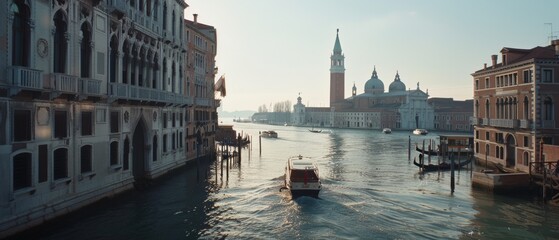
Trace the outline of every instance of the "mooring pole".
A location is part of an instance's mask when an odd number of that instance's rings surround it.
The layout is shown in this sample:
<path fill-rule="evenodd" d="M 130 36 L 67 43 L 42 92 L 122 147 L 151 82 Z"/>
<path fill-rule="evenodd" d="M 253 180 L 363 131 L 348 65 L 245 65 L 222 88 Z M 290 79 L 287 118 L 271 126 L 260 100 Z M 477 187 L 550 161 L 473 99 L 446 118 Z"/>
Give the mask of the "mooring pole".
<path fill-rule="evenodd" d="M 262 149 L 261 146 L 261 133 L 259 130 L 259 155 L 261 156 Z"/>
<path fill-rule="evenodd" d="M 452 154 L 450 155 L 451 167 L 451 193 L 454 193 L 455 187 L 455 175 L 454 158 Z"/>
<path fill-rule="evenodd" d="M 411 160 L 411 136 L 408 136 L 408 162 L 412 161 Z"/>
<path fill-rule="evenodd" d="M 422 153 L 424 157 L 425 147 L 425 139 L 423 139 L 422 144 L 422 152 L 424 153 Z M 425 157 L 421 158 L 421 164 L 424 164 L 424 158 Z"/>
<path fill-rule="evenodd" d="M 240 134 L 238 137 L 237 145 L 238 151 L 238 162 L 240 168 L 241 160 L 241 141 L 242 139 Z"/>
<path fill-rule="evenodd" d="M 432 141 L 433 140 L 429 139 L 428 152 L 429 150 L 428 158 L 428 162 L 430 165 L 431 161 L 431 153 L 430 155 L 432 148 Z"/>

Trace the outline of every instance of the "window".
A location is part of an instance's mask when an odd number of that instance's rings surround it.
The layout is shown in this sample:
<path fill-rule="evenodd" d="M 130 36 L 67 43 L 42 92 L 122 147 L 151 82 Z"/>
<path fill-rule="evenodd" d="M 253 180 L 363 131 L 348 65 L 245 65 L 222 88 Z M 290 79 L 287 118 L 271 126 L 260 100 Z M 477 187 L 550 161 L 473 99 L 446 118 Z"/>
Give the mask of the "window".
<path fill-rule="evenodd" d="M 173 111 L 172 116 L 172 126 L 173 128 L 176 127 L 176 115 Z"/>
<path fill-rule="evenodd" d="M 91 28 L 87 22 L 82 23 L 81 32 L 82 36 L 81 47 L 80 63 L 81 65 L 81 77 L 84 78 L 89 78 L 90 76 L 91 54 Z"/>
<path fill-rule="evenodd" d="M 67 33 L 67 17 L 62 10 L 56 12 L 53 19 L 55 27 L 54 40 L 55 44 L 53 44 L 53 59 L 54 57 L 53 65 L 54 69 L 52 70 L 56 73 L 65 73 L 66 68 L 67 46 L 67 41 L 66 37 Z"/>
<path fill-rule="evenodd" d="M 529 140 L 528 136 L 525 136 L 523 137 L 524 147 L 528 147 L 529 145 Z"/>
<path fill-rule="evenodd" d="M 479 81 L 477 78 L 475 81 L 475 89 L 478 90 L 479 88 Z"/>
<path fill-rule="evenodd" d="M 120 131 L 119 126 L 120 125 L 119 122 L 120 113 L 117 111 L 112 111 L 110 114 L 110 127 L 111 133 L 117 133 Z"/>
<path fill-rule="evenodd" d="M 543 69 L 542 72 L 542 82 L 546 83 L 550 83 L 553 82 L 553 73 L 552 69 Z"/>
<path fill-rule="evenodd" d="M 88 136 L 93 135 L 93 112 L 89 111 L 83 111 L 81 114 L 81 135 L 84 136 Z"/>
<path fill-rule="evenodd" d="M 68 126 L 67 115 L 67 111 L 61 110 L 55 110 L 54 121 L 54 137 L 57 138 L 64 138 L 68 137 Z"/>
<path fill-rule="evenodd" d="M 490 86 L 489 78 L 486 78 L 485 81 L 485 88 L 489 88 Z"/>
<path fill-rule="evenodd" d="M 488 130 L 485 134 L 485 140 L 490 140 L 489 134 Z"/>
<path fill-rule="evenodd" d="M 11 6 L 11 11 L 13 15 L 12 32 L 12 65 L 17 66 L 24 66 L 28 67 L 30 63 L 30 51 L 31 47 L 30 38 L 31 40 L 30 33 L 30 11 L 29 6 L 25 5 L 25 1 L 14 1 Z"/>
<path fill-rule="evenodd" d="M 157 135 L 154 135 L 153 140 L 152 158 L 152 161 L 157 161 L 158 153 L 158 146 Z"/>
<path fill-rule="evenodd" d="M 167 136 L 165 133 L 163 136 L 163 147 L 162 145 L 163 149 L 162 150 L 164 153 L 167 152 Z"/>
<path fill-rule="evenodd" d="M 176 148 L 176 135 L 174 132 L 172 135 L 172 150 L 175 150 Z"/>
<path fill-rule="evenodd" d="M 127 136 L 124 142 L 123 157 L 123 170 L 128 170 L 129 168 L 129 161 L 130 147 L 130 143 L 128 138 Z"/>
<path fill-rule="evenodd" d="M 31 153 L 21 153 L 13 156 L 13 189 L 14 191 L 32 186 L 32 157 Z"/>
<path fill-rule="evenodd" d="M 529 165 L 529 160 L 530 162 L 529 156 L 529 152 L 524 152 L 523 157 L 523 164 L 525 165 Z"/>
<path fill-rule="evenodd" d="M 479 144 L 477 141 L 475 144 L 476 153 L 479 153 Z"/>
<path fill-rule="evenodd" d="M 167 113 L 164 113 L 163 116 L 163 128 L 167 128 Z"/>
<path fill-rule="evenodd" d="M 117 80 L 117 72 L 118 54 L 119 56 L 118 47 L 118 39 L 114 35 L 111 39 L 110 43 L 110 47 L 109 72 L 109 78 L 111 83 L 115 83 Z"/>
<path fill-rule="evenodd" d="M 110 145 L 110 164 L 111 166 L 119 164 L 118 163 L 118 142 L 116 141 L 112 141 Z"/>
<path fill-rule="evenodd" d="M 28 141 L 32 140 L 32 122 L 31 111 L 29 110 L 14 110 L 13 121 L 13 132 L 14 140 L 15 142 L 22 141 Z"/>
<path fill-rule="evenodd" d="M 38 181 L 39 183 L 46 182 L 48 178 L 48 145 L 44 144 L 38 146 Z"/>
<path fill-rule="evenodd" d="M 528 83 L 532 82 L 532 70 L 525 70 L 523 73 L 523 79 L 524 83 Z"/>
<path fill-rule="evenodd" d="M 553 120 L 553 106 L 552 99 L 549 97 L 545 97 L 544 102 L 543 116 L 544 120 Z"/>
<path fill-rule="evenodd" d="M 179 120 L 181 128 L 183 125 L 184 118 L 183 117 L 183 113 L 180 113 L 180 119 Z"/>
<path fill-rule="evenodd" d="M 53 174 L 54 180 L 62 179 L 68 177 L 68 150 L 65 148 L 59 148 L 54 151 L 53 158 L 54 156 L 53 163 Z"/>
<path fill-rule="evenodd" d="M 82 174 L 85 173 L 92 172 L 92 146 L 90 145 L 85 145 L 81 147 L 80 156 L 80 169 Z"/>
<path fill-rule="evenodd" d="M 500 153 L 499 148 L 500 150 L 499 146 L 495 146 L 496 158 L 500 158 Z"/>
<path fill-rule="evenodd" d="M 524 101 L 524 105 L 523 103 L 524 109 L 523 109 L 524 111 L 524 119 L 529 119 L 529 101 L 527 96 L 525 96 Z"/>
<path fill-rule="evenodd" d="M 167 15 L 167 6 L 165 1 L 163 4 L 163 12 L 162 19 L 163 17 L 162 21 L 163 20 L 162 24 L 163 24 L 162 26 L 163 30 L 166 30 L 167 20 L 166 21 Z"/>

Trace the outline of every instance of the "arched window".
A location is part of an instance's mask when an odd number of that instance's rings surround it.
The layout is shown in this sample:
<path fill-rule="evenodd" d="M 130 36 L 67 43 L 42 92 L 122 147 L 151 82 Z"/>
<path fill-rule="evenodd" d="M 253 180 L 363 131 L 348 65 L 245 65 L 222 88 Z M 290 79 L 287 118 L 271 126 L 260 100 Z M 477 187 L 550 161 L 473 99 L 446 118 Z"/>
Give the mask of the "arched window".
<path fill-rule="evenodd" d="M 117 82 L 117 75 L 118 53 L 118 40 L 116 36 L 111 37 L 110 46 L 110 62 L 109 66 L 110 70 L 110 74 L 109 79 L 110 77 L 110 82 L 114 83 Z"/>
<path fill-rule="evenodd" d="M 90 145 L 85 145 L 81 147 L 80 156 L 80 169 L 82 174 L 85 173 L 92 172 L 92 146 Z"/>
<path fill-rule="evenodd" d="M 152 161 L 157 161 L 158 153 L 158 142 L 157 135 L 154 135 L 153 140 L 152 158 Z"/>
<path fill-rule="evenodd" d="M 166 60 L 164 57 L 163 64 L 163 70 L 162 68 L 163 72 L 163 79 L 161 81 L 162 84 L 160 85 L 162 86 L 161 89 L 163 90 L 167 90 L 167 86 L 166 88 L 167 82 L 167 69 Z"/>
<path fill-rule="evenodd" d="M 81 28 L 81 32 L 83 37 L 81 43 L 81 54 L 80 58 L 81 68 L 81 77 L 85 78 L 89 78 L 90 77 L 91 55 L 91 29 L 88 23 L 84 21 Z"/>
<path fill-rule="evenodd" d="M 21 66 L 30 67 L 30 48 L 31 50 L 30 41 L 30 11 L 29 7 L 25 3 L 25 1 L 16 0 L 10 5 L 10 10 L 14 17 L 12 25 L 12 65 L 17 66 Z"/>
<path fill-rule="evenodd" d="M 486 100 L 485 109 L 485 118 L 490 118 L 490 106 L 489 99 Z"/>
<path fill-rule="evenodd" d="M 500 150 L 499 146 L 495 146 L 495 150 L 496 156 L 494 157 L 498 158 L 502 158 L 500 156 Z"/>
<path fill-rule="evenodd" d="M 502 98 L 501 100 L 500 98 L 496 100 L 496 105 L 495 103 L 496 109 L 496 118 L 499 118 L 497 119 L 501 118 L 501 104 Z"/>
<path fill-rule="evenodd" d="M 525 96 L 524 101 L 524 119 L 529 119 L 529 101 L 527 96 Z"/>
<path fill-rule="evenodd" d="M 544 120 L 553 120 L 553 103 L 551 98 L 549 97 L 545 97 L 544 102 L 543 114 Z"/>
<path fill-rule="evenodd" d="M 138 58 L 138 47 L 136 43 L 132 48 L 131 61 L 130 74 L 131 82 L 130 80 L 131 85 L 136 85 L 136 74 L 137 70 L 136 69 Z"/>
<path fill-rule="evenodd" d="M 53 44 L 54 54 L 53 53 L 54 60 L 53 64 L 55 73 L 65 73 L 66 68 L 67 46 L 66 33 L 67 35 L 67 18 L 65 13 L 60 9 L 55 15 L 53 19 L 54 21 L 55 27 L 54 42 L 57 44 Z"/>
<path fill-rule="evenodd" d="M 500 149 L 500 158 L 503 159 L 504 159 L 504 148 L 502 147 L 500 147 L 499 151 Z"/>
<path fill-rule="evenodd" d="M 171 75 L 172 73 L 171 88 L 172 92 L 175 92 L 176 78 L 176 71 L 175 62 L 173 62 L 172 65 L 172 71 Z"/>
<path fill-rule="evenodd" d="M 127 84 L 129 81 L 128 75 L 129 51 L 129 45 L 128 41 L 125 41 L 122 48 L 123 53 L 122 68 L 122 83 Z"/>
<path fill-rule="evenodd" d="M 173 9 L 172 14 L 172 35 L 175 36 L 175 26 L 176 28 L 175 23 L 175 12 Z"/>
<path fill-rule="evenodd" d="M 146 0 L 146 14 L 149 18 L 151 15 L 151 8 L 152 8 L 151 4 L 151 0 Z"/>
<path fill-rule="evenodd" d="M 163 27 L 162 25 L 163 30 L 166 30 L 167 20 L 166 21 L 167 15 L 167 7 L 166 2 L 164 2 L 163 7 L 163 16 L 162 14 L 163 22 L 162 20 Z"/>
<path fill-rule="evenodd" d="M 157 89 L 157 77 L 158 65 L 158 61 L 157 54 L 154 58 L 154 61 L 152 63 L 152 81 L 152 87 L 155 89 Z"/>
<path fill-rule="evenodd" d="M 14 156 L 12 160 L 13 164 L 12 172 L 13 178 L 13 189 L 14 191 L 32 186 L 32 157 L 31 153 L 21 153 Z"/>
<path fill-rule="evenodd" d="M 156 0 L 154 0 L 153 7 L 153 14 L 154 20 L 157 20 L 158 18 L 158 1 Z"/>
<path fill-rule="evenodd" d="M 53 156 L 53 176 L 54 180 L 62 179 L 68 177 L 68 149 L 66 148 L 59 148 L 54 151 Z"/>
<path fill-rule="evenodd" d="M 110 143 L 110 165 L 117 165 L 118 163 L 118 148 L 119 146 L 118 141 L 114 141 Z"/>

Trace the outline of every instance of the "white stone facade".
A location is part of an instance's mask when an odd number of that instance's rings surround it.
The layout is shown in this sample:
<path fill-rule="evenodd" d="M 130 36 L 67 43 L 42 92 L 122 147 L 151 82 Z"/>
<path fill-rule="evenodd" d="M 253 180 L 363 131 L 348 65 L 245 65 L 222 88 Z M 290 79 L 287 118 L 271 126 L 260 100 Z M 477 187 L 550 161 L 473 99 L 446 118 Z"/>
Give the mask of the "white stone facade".
<path fill-rule="evenodd" d="M 216 103 L 212 93 L 215 74 L 215 51 L 203 51 L 206 62 L 200 81 L 186 77 L 189 63 L 188 46 L 195 40 L 187 39 L 183 12 L 188 5 L 182 0 L 121 1 L 117 0 L 100 1 L 58 0 L 48 1 L 9 0 L 1 2 L 0 47 L 0 137 L 0 237 L 13 233 L 130 188 L 167 172 L 195 158 L 209 153 L 213 145 L 217 117 L 215 113 Z M 197 131 L 202 132 L 202 142 L 197 142 L 194 136 Z M 215 50 L 215 28 L 213 37 L 201 34 L 211 41 Z M 205 89 L 204 93 L 193 90 L 195 85 Z"/>

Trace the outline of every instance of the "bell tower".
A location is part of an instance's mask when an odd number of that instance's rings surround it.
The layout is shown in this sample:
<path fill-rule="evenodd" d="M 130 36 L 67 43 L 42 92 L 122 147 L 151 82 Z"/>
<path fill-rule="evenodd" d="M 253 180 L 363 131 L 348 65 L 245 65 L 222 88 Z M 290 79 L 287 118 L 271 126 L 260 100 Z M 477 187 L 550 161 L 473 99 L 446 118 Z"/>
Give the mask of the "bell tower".
<path fill-rule="evenodd" d="M 345 70 L 344 63 L 345 58 L 342 52 L 341 46 L 338 34 L 340 29 L 337 30 L 336 38 L 333 53 L 330 58 L 331 58 L 330 77 L 330 107 L 332 107 L 334 103 L 340 101 L 344 99 Z"/>

